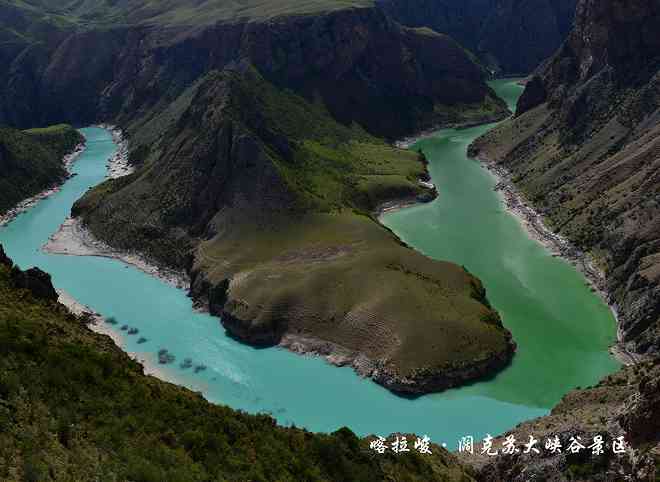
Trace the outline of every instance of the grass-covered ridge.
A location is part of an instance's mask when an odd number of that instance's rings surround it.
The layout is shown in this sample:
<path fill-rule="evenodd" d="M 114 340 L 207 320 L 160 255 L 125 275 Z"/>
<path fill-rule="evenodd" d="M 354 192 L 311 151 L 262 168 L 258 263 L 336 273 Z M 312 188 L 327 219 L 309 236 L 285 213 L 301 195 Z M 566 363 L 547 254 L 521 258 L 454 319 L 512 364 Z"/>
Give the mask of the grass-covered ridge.
<path fill-rule="evenodd" d="M 115 2 L 107 0 L 88 0 L 84 2 L 69 0 L 9 0 L 9 4 L 43 16 L 52 20 L 67 21 L 80 26 L 92 25 L 133 24 L 166 25 L 206 25 L 218 22 L 257 20 L 261 21 L 283 16 L 317 14 L 349 8 L 373 7 L 373 0 L 270 0 L 266 2 L 258 0 L 209 0 L 198 2 L 187 0 L 130 0 L 122 2 Z"/>
<path fill-rule="evenodd" d="M 59 125 L 48 128 L 22 131 L 6 127 L 0 127 L 0 216 L 21 201 L 42 191 L 61 180 L 66 174 L 61 159 L 83 141 L 82 135 L 69 125 Z"/>
<path fill-rule="evenodd" d="M 329 435 L 313 434 L 299 429 L 278 427 L 273 419 L 265 415 L 249 415 L 206 402 L 200 395 L 143 374 L 142 367 L 117 348 L 108 337 L 96 335 L 61 305 L 36 298 L 28 291 L 13 288 L 9 266 L 0 261 L 0 480 L 45 482 L 91 480 L 149 482 L 306 480 L 311 481 L 468 481 L 473 479 L 446 451 L 434 446 L 432 457 L 413 453 L 404 456 L 376 455 L 368 449 L 368 442 L 358 439 L 348 428 Z"/>
<path fill-rule="evenodd" d="M 251 68 L 210 73 L 198 86 L 160 141 L 148 144 L 142 167 L 132 177 L 106 182 L 90 192 L 73 207 L 74 214 L 80 215 L 97 236 L 120 248 L 145 252 L 159 262 L 188 269 L 193 273 L 193 296 L 210 299 L 211 312 L 220 315 L 228 332 L 252 344 L 271 345 L 302 337 L 311 352 L 319 339 L 332 344 L 350 363 L 362 354 L 370 360 L 371 368 L 362 372 L 395 391 L 419 393 L 440 390 L 503 368 L 514 353 L 510 336 L 485 299 L 481 283 L 457 265 L 431 260 L 405 246 L 372 216 L 374 209 L 386 201 L 428 199 L 434 194 L 418 182 L 427 175 L 423 157 L 417 153 L 398 149 L 356 127 L 337 123 L 320 104 L 314 104 L 293 93 L 276 88 Z"/>

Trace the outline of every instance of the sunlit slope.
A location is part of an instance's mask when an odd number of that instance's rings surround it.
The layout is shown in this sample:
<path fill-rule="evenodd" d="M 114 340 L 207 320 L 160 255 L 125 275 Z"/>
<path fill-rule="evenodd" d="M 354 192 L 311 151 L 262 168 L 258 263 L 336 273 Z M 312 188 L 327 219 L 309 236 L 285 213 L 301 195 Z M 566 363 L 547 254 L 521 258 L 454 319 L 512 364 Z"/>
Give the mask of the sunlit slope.
<path fill-rule="evenodd" d="M 123 249 L 137 249 L 166 264 L 191 269 L 193 276 L 193 294 L 199 299 L 209 299 L 212 313 L 220 315 L 227 331 L 252 345 L 274 345 L 294 335 L 336 345 L 330 350 L 345 353 L 347 363 L 395 391 L 419 393 L 439 390 L 494 372 L 507 364 L 514 350 L 508 332 L 487 302 L 481 282 L 457 265 L 430 260 L 406 246 L 369 216 L 384 201 L 433 196 L 417 181 L 426 175 L 424 163 L 417 153 L 395 149 L 356 126 L 346 127 L 334 121 L 322 106 L 312 104 L 290 92 L 280 91 L 251 69 L 210 74 L 191 97 L 189 106 L 158 143 L 144 153 L 144 166 L 132 177 L 102 184 L 74 205 L 74 214 L 81 214 L 96 235 Z"/>

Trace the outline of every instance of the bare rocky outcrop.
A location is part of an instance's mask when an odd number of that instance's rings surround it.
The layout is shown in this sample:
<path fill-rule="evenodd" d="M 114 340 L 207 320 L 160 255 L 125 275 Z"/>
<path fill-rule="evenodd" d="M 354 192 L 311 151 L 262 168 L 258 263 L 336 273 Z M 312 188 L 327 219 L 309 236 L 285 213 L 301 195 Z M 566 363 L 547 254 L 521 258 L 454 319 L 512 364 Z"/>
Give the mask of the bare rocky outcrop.
<path fill-rule="evenodd" d="M 15 266 L 11 271 L 11 276 L 13 283 L 16 288 L 29 290 L 35 298 L 38 298 L 53 301 L 57 301 L 58 295 L 53 286 L 50 275 L 37 268 L 31 268 L 24 272 Z"/>

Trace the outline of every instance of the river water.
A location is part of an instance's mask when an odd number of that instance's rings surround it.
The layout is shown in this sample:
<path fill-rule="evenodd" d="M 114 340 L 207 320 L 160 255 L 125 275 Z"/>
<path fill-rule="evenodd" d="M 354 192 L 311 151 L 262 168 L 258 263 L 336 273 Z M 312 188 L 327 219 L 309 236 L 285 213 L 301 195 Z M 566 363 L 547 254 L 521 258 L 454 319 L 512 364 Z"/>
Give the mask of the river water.
<path fill-rule="evenodd" d="M 77 176 L 67 181 L 60 192 L 43 201 L 0 231 L 0 239 L 9 255 L 23 268 L 35 265 L 52 274 L 54 284 L 93 309 L 139 330 L 139 334 L 130 337 L 117 326 L 111 327 L 124 337 L 123 348 L 159 371 L 157 376 L 201 392 L 208 400 L 251 412 L 269 412 L 282 424 L 329 432 L 346 425 L 360 435 L 411 432 L 430 435 L 432 441 L 455 449 L 457 440 L 465 435 L 499 434 L 527 419 L 543 415 L 572 387 L 589 385 L 618 367 L 606 351 L 615 338 L 615 321 L 605 304 L 586 287 L 584 278 L 570 265 L 549 255 L 537 242 L 530 240 L 515 218 L 504 211 L 499 197 L 493 190 L 494 178 L 476 162 L 465 158 L 468 143 L 492 125 L 462 130 L 444 130 L 419 143 L 429 157 L 431 174 L 441 193 L 435 202 L 386 215 L 384 222 L 410 244 L 430 256 L 460 262 L 485 282 L 491 300 L 520 347 L 512 366 L 491 380 L 411 400 L 398 397 L 372 382 L 360 378 L 349 368 L 335 368 L 320 359 L 300 356 L 281 349 L 254 349 L 228 338 L 217 319 L 194 311 L 186 293 L 113 259 L 48 255 L 39 249 L 66 218 L 74 201 L 105 178 L 107 160 L 116 149 L 109 132 L 98 128 L 81 129 L 87 140 L 87 149 L 73 167 Z M 521 92 L 513 81 L 497 81 L 492 86 L 511 103 Z M 171 365 L 157 365 L 157 352 L 165 348 L 177 358 Z M 194 366 L 205 365 L 203 372 L 181 366 L 188 357 Z M 138 344 L 140 335 L 148 341 Z"/>

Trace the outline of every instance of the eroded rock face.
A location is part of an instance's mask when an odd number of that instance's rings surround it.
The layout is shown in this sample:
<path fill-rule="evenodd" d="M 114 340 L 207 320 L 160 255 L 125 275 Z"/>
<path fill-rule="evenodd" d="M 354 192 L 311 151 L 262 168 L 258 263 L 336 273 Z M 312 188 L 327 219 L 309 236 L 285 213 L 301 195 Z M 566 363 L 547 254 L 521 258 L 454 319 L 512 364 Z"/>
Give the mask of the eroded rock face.
<path fill-rule="evenodd" d="M 197 79 L 210 71 L 243 61 L 250 61 L 270 82 L 298 90 L 311 98 L 321 97 L 336 118 L 346 123 L 357 122 L 378 135 L 397 137 L 420 128 L 420 120 L 430 122 L 435 104 L 453 105 L 480 102 L 491 93 L 483 81 L 483 73 L 454 41 L 446 37 L 403 27 L 375 8 L 361 8 L 323 14 L 283 18 L 266 22 L 235 22 L 197 28 L 126 26 L 96 30 L 63 32 L 48 45 L 27 47 L 13 58 L 0 82 L 0 92 L 30 91 L 0 99 L 0 120 L 21 127 L 65 121 L 88 124 L 100 119 L 115 119 L 124 123 L 135 120 L 160 103 L 172 101 Z"/>
<path fill-rule="evenodd" d="M 652 372 L 642 374 L 638 386 L 638 391 L 630 397 L 621 410 L 618 420 L 620 424 L 629 435 L 631 439 L 635 444 L 651 443 L 656 443 L 660 442 L 660 377 Z"/>
<path fill-rule="evenodd" d="M 658 384 L 660 380 L 660 364 L 656 361 L 624 369 L 608 377 L 592 387 L 575 390 L 567 394 L 548 416 L 525 422 L 494 440 L 494 447 L 500 447 L 507 436 L 512 436 L 521 444 L 527 443 L 532 435 L 538 442 L 539 453 L 524 453 L 523 446 L 518 453 L 489 457 L 479 454 L 462 456 L 464 461 L 477 467 L 479 480 L 490 482 L 509 481 L 548 480 L 559 482 L 572 480 L 605 481 L 633 480 L 647 482 L 655 482 L 660 460 L 660 432 L 657 420 L 660 416 Z M 562 451 L 553 453 L 545 448 L 546 439 L 558 437 L 562 447 Z M 587 447 L 594 441 L 594 437 L 602 437 L 604 453 L 596 455 Z M 576 453 L 567 450 L 572 438 L 578 440 L 587 448 Z M 621 453 L 614 453 L 613 445 L 622 436 L 625 444 Z"/>
<path fill-rule="evenodd" d="M 37 298 L 53 301 L 57 301 L 59 296 L 52 285 L 51 276 L 38 268 L 32 268 L 25 271 L 20 270 L 18 267 L 14 267 L 11 272 L 12 282 L 16 288 L 28 290 Z"/>

